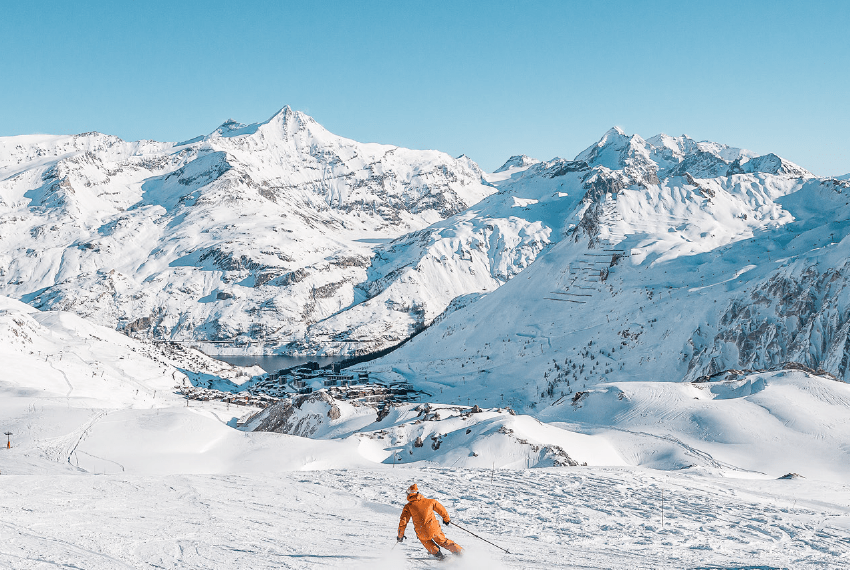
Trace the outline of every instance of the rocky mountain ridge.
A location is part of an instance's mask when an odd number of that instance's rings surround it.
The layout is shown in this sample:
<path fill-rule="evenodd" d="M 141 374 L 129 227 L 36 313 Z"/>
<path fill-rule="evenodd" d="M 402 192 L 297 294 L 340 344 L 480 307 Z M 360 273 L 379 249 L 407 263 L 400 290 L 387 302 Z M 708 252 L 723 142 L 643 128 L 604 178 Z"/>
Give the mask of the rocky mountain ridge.
<path fill-rule="evenodd" d="M 457 160 L 437 151 L 415 151 L 387 145 L 359 143 L 331 134 L 309 117 L 287 107 L 263 124 L 243 125 L 229 120 L 209 135 L 179 143 L 129 142 L 97 133 L 69 136 L 6 137 L 0 140 L 0 290 L 40 308 L 70 310 L 136 336 L 217 343 L 205 348 L 255 352 L 321 350 L 329 338 L 311 339 L 310 326 L 382 292 L 368 273 L 375 249 L 386 242 L 461 211 L 493 191 L 474 162 L 464 157 Z M 407 337 L 419 318 L 417 307 L 383 295 L 377 322 L 359 322 L 333 332 L 343 338 L 327 351 L 348 351 L 353 343 L 375 349 Z"/>
<path fill-rule="evenodd" d="M 610 267 L 598 268 L 600 278 L 625 267 L 653 272 L 668 263 L 684 264 L 755 240 L 770 251 L 773 231 L 810 232 L 813 224 L 831 223 L 813 210 L 802 224 L 797 197 L 811 196 L 820 203 L 832 192 L 843 193 L 846 181 L 819 178 L 785 159 L 689 138 L 660 135 L 646 139 L 614 128 L 572 160 L 558 158 L 543 162 L 524 156 L 511 157 L 495 174 L 485 174 L 468 158 L 351 141 L 329 133 L 310 117 L 286 108 L 266 122 L 248 125 L 227 121 L 209 135 L 180 143 L 128 142 L 96 133 L 67 137 L 12 137 L 0 140 L 2 292 L 40 308 L 70 310 L 135 336 L 202 343 L 211 352 L 360 355 L 390 347 L 434 324 L 448 328 L 455 312 L 474 319 L 477 302 L 549 256 L 568 273 L 542 273 L 541 296 L 596 295 L 572 290 L 582 269 L 579 260 L 610 253 Z M 752 368 L 763 356 L 717 359 L 717 339 L 708 342 L 705 325 L 685 332 L 694 339 L 688 378 L 728 367 Z M 738 326 L 754 312 L 739 307 L 769 305 L 768 300 L 741 298 L 720 321 Z M 789 349 L 801 363 L 819 368 L 824 358 L 804 358 L 801 349 Z M 503 306 L 521 305 L 509 290 L 498 295 Z M 791 290 L 805 290 L 802 273 L 797 273 Z M 731 274 L 749 276 L 760 272 L 738 267 Z"/>
<path fill-rule="evenodd" d="M 850 186 L 847 181 L 816 177 L 797 165 L 773 155 L 756 156 L 743 150 L 663 136 L 645 140 L 614 129 L 572 161 L 559 159 L 530 166 L 498 184 L 499 190 L 465 213 L 440 223 L 446 250 L 463 251 L 473 239 L 458 243 L 459 228 L 497 226 L 493 220 L 539 224 L 539 246 L 519 277 L 447 316 L 401 349 L 374 364 L 392 379 L 413 382 L 426 391 L 442 390 L 449 402 L 469 398 L 491 405 L 509 404 L 527 412 L 551 406 L 600 386 L 633 381 L 695 381 L 727 370 L 770 371 L 794 364 L 848 382 L 850 311 L 846 308 L 850 223 Z"/>

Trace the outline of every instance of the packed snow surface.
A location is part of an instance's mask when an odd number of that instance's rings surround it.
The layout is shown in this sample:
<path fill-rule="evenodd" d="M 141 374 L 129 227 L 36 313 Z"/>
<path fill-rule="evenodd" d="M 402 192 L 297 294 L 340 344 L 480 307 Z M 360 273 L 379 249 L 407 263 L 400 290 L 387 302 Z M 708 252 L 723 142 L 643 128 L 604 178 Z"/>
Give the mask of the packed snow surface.
<path fill-rule="evenodd" d="M 135 475 L 5 476 L 0 496 L 0 519 L 4 540 L 0 548 L 0 564 L 19 569 L 61 567 L 112 570 L 118 568 L 295 568 L 415 569 L 435 567 L 408 527 L 406 542 L 393 547 L 406 487 L 416 480 L 426 496 L 441 500 L 456 523 L 511 552 L 506 554 L 452 526 L 445 528 L 446 535 L 468 550 L 463 558 L 449 561 L 449 567 L 468 569 L 520 568 L 615 569 L 702 568 L 839 568 L 850 560 L 850 491 L 845 487 L 800 480 L 761 481 L 717 478 L 707 474 L 657 473 L 625 469 L 575 468 L 568 470 L 464 470 L 389 468 L 378 470 L 304 471 L 272 475 L 169 475 L 157 477 Z M 662 525 L 662 491 L 664 495 L 664 521 Z"/>

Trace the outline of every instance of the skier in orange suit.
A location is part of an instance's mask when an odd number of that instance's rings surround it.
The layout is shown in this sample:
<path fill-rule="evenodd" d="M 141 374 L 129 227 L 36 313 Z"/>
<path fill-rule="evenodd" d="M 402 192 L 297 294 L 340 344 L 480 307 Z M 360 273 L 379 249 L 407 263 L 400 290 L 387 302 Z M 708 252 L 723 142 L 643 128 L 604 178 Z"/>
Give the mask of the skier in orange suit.
<path fill-rule="evenodd" d="M 439 547 L 444 547 L 456 555 L 460 555 L 463 549 L 456 543 L 446 538 L 436 519 L 435 513 L 441 516 L 444 524 L 450 524 L 450 518 L 445 508 L 436 500 L 426 498 L 419 493 L 417 485 L 413 484 L 407 489 L 407 498 L 408 502 L 402 510 L 398 531 L 397 541 L 402 543 L 408 522 L 412 518 L 416 535 L 429 553 L 439 559 L 445 558 Z"/>

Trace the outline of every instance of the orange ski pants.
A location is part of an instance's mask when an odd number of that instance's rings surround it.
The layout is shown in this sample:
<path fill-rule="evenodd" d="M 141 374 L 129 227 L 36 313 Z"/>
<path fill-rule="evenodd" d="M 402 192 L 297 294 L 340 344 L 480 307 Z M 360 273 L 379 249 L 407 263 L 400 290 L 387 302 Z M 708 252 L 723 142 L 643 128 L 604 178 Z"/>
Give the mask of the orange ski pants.
<path fill-rule="evenodd" d="M 439 551 L 439 547 L 445 548 L 455 554 L 459 553 L 463 549 L 459 545 L 445 537 L 444 532 L 439 532 L 430 539 L 426 540 L 419 539 L 423 545 L 432 555 L 436 555 Z"/>

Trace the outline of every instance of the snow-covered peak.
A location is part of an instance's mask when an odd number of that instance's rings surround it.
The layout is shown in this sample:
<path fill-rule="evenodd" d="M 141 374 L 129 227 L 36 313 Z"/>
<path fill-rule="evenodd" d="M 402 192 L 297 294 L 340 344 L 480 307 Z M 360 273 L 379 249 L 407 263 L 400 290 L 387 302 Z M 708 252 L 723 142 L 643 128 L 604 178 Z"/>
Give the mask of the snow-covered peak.
<path fill-rule="evenodd" d="M 397 147 L 357 142 L 331 133 L 311 117 L 302 112 L 294 110 L 287 105 L 265 121 L 249 124 L 240 123 L 231 119 L 226 122 L 200 143 L 201 147 L 209 144 L 215 151 L 223 151 L 236 155 L 250 163 L 261 154 L 271 154 L 260 161 L 265 164 L 278 163 L 288 169 L 293 166 L 292 161 L 299 161 L 306 155 L 314 155 L 318 158 L 323 157 L 330 160 L 333 155 L 341 154 L 350 157 L 361 155 L 363 147 L 371 147 L 372 153 L 379 150 L 384 152 Z"/>
<path fill-rule="evenodd" d="M 501 173 L 512 169 L 514 171 L 531 166 L 540 162 L 538 159 L 535 159 L 523 154 L 524 155 L 516 155 L 511 157 L 500 167 L 493 172 L 496 173 Z"/>
<path fill-rule="evenodd" d="M 472 160 L 432 150 L 413 150 L 391 145 L 359 142 L 331 133 L 306 114 L 285 107 L 264 122 L 245 124 L 229 119 L 210 134 L 180 143 L 127 142 L 102 134 L 0 138 L 0 293 L 19 298 L 39 290 L 45 294 L 31 304 L 50 309 L 68 308 L 106 325 L 137 334 L 184 338 L 188 335 L 210 339 L 255 334 L 257 320 L 250 315 L 260 305 L 278 304 L 274 311 L 263 311 L 263 330 L 283 331 L 273 342 L 278 345 L 303 341 L 308 326 L 363 300 L 361 291 L 372 287 L 372 274 L 367 272 L 375 245 L 424 228 L 472 206 L 495 190 Z M 384 347 L 407 338 L 409 316 L 398 309 L 386 309 L 382 297 L 378 313 L 362 317 L 382 330 L 367 333 Z M 92 303 L 90 293 L 104 289 L 117 293 Z M 347 331 L 362 323 L 346 317 L 340 327 Z M 392 297 L 387 306 L 404 306 Z"/>
<path fill-rule="evenodd" d="M 772 153 L 761 157 L 747 150 L 709 141 L 698 142 L 686 135 L 674 137 L 662 133 L 645 140 L 638 135 L 628 135 L 622 129 L 615 127 L 606 132 L 599 141 L 578 155 L 575 160 L 587 162 L 591 166 L 602 166 L 613 171 L 620 170 L 637 183 L 655 183 L 670 176 L 682 176 L 686 173 L 697 178 L 709 178 L 745 173 L 760 173 L 799 178 L 812 178 L 812 174 L 805 169 Z"/>
<path fill-rule="evenodd" d="M 708 141 L 703 141 L 698 143 L 699 149 L 705 152 L 709 152 L 718 156 L 728 162 L 740 159 L 744 160 L 756 157 L 758 155 L 754 152 L 746 149 L 735 147 L 731 147 L 727 145 Z"/>
<path fill-rule="evenodd" d="M 752 158 L 745 162 L 742 158 L 736 159 L 730 166 L 727 175 L 760 173 L 790 176 L 796 178 L 811 178 L 815 176 L 805 169 L 770 152 L 769 154 Z"/>
<path fill-rule="evenodd" d="M 653 183 L 657 182 L 658 165 L 653 161 L 650 150 L 651 146 L 639 135 L 627 135 L 620 127 L 613 127 L 607 131 L 597 143 L 589 147 L 575 158 L 575 162 L 585 162 L 592 167 L 604 167 L 612 171 L 622 170 L 624 174 L 636 183 Z"/>
<path fill-rule="evenodd" d="M 699 143 L 685 134 L 675 137 L 663 133 L 646 139 L 647 144 L 658 154 L 675 157 L 680 160 L 683 157 L 699 150 Z"/>
<path fill-rule="evenodd" d="M 291 107 L 287 105 L 280 110 L 267 120 L 257 123 L 245 124 L 230 118 L 212 132 L 209 138 L 214 139 L 218 137 L 230 138 L 256 134 L 259 130 L 274 138 L 278 137 L 285 139 L 304 128 L 315 129 L 330 134 L 310 116 L 298 111 L 293 111 Z"/>
<path fill-rule="evenodd" d="M 462 154 L 455 159 L 458 164 L 462 165 L 478 175 L 479 179 L 483 180 L 485 177 L 485 173 L 477 163 L 471 158 L 464 154 Z"/>
<path fill-rule="evenodd" d="M 662 133 L 646 139 L 647 143 L 657 148 L 668 148 L 675 151 L 682 152 L 682 142 L 692 140 L 691 138 L 684 134 L 680 137 L 675 137 L 668 135 L 665 133 Z"/>
<path fill-rule="evenodd" d="M 302 112 L 294 110 L 287 105 L 265 122 L 260 124 L 259 128 L 268 131 L 279 131 L 285 137 L 290 137 L 303 130 L 308 130 L 311 134 L 328 135 L 335 136 L 330 133 L 310 116 Z"/>
<path fill-rule="evenodd" d="M 623 167 L 621 161 L 622 153 L 626 150 L 630 143 L 631 139 L 620 127 L 612 127 L 594 144 L 587 148 L 574 158 L 577 161 L 584 161 L 592 165 L 601 165 L 613 170 Z"/>
<path fill-rule="evenodd" d="M 233 137 L 252 133 L 256 131 L 258 124 L 253 124 L 249 125 L 238 122 L 232 119 L 228 119 L 214 131 L 211 136 L 229 137 Z"/>
<path fill-rule="evenodd" d="M 697 141 L 685 134 L 675 137 L 662 133 L 645 140 L 655 150 L 663 154 L 665 150 L 671 151 L 666 155 L 675 157 L 680 161 L 689 155 L 701 152 L 711 153 L 727 162 L 731 162 L 739 158 L 749 159 L 758 155 L 748 150 L 729 146 L 724 144 L 708 141 Z"/>

